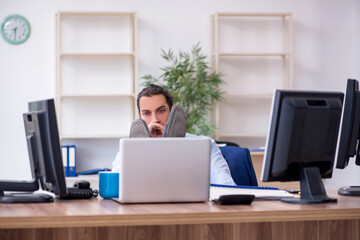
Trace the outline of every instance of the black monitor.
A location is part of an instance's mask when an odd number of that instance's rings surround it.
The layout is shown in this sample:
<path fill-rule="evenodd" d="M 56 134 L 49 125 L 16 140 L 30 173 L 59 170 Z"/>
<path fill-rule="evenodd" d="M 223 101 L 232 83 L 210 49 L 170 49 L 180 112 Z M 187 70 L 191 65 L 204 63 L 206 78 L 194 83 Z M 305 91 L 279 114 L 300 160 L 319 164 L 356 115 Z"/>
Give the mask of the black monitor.
<path fill-rule="evenodd" d="M 355 156 L 355 161 L 356 165 L 360 165 L 359 141 L 360 115 L 360 99 L 359 84 L 357 80 L 353 79 L 348 79 L 347 84 L 344 107 L 341 129 L 340 138 L 338 148 L 336 168 L 344 169 L 348 164 L 350 158 Z M 360 196 L 360 186 L 347 186 L 339 189 L 338 193 L 342 195 Z"/>
<path fill-rule="evenodd" d="M 270 127 L 268 134 L 262 171 L 262 181 L 266 182 L 271 181 L 300 181 L 300 198 L 283 199 L 284 202 L 308 204 L 313 203 L 336 202 L 337 200 L 327 196 L 322 180 L 322 178 L 330 178 L 332 174 L 342 109 L 343 93 L 335 92 L 320 92 L 302 91 L 276 90 L 273 97 L 272 109 Z"/>
<path fill-rule="evenodd" d="M 19 202 L 25 203 L 32 202 L 50 202 L 55 201 L 51 195 L 44 193 L 32 193 L 39 189 L 39 182 L 42 189 L 53 193 L 58 196 L 65 196 L 67 192 L 59 138 L 54 102 L 53 98 L 29 103 L 28 106 L 29 112 L 24 114 L 23 117 L 25 127 L 25 131 L 30 163 L 32 174 L 32 180 L 27 182 L 19 181 L 0 181 L 0 202 L 4 203 Z M 5 193 L 5 191 L 12 193 Z"/>

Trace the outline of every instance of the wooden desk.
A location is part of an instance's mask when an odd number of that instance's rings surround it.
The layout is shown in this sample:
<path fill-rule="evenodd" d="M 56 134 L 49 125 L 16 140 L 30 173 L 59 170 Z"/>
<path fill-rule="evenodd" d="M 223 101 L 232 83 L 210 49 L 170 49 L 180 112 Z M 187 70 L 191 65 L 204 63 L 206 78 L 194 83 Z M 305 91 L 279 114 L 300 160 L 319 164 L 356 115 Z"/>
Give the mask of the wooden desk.
<path fill-rule="evenodd" d="M 337 239 L 352 239 L 359 240 L 360 230 L 360 198 L 338 196 L 335 191 L 328 191 L 329 195 L 339 198 L 337 204 L 300 205 L 285 204 L 279 201 L 255 201 L 250 205 L 242 205 L 221 206 L 209 202 L 203 203 L 177 204 L 120 204 L 111 200 L 104 200 L 100 198 L 91 200 L 56 201 L 55 203 L 33 204 L 0 204 L 0 240 L 15 239 L 74 239 L 78 240 L 85 239 L 185 239 Z"/>

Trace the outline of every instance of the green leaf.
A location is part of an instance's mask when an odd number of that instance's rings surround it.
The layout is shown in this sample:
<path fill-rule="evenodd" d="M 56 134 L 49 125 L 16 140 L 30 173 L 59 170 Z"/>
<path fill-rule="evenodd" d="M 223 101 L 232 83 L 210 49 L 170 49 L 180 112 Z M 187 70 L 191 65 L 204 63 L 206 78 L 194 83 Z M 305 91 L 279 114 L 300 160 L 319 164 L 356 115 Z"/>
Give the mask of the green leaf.
<path fill-rule="evenodd" d="M 225 83 L 222 79 L 224 74 L 212 71 L 207 60 L 206 55 L 202 53 L 202 49 L 199 42 L 193 46 L 191 52 L 184 52 L 180 50 L 177 56 L 171 49 L 166 51 L 161 48 L 161 57 L 168 63 L 160 68 L 162 72 L 158 79 L 150 75 L 145 75 L 141 78 L 145 80 L 142 85 L 146 86 L 152 83 L 160 85 L 166 88 L 174 98 L 174 104 L 179 105 L 183 107 L 187 117 L 187 132 L 199 135 L 210 136 L 214 136 L 216 128 L 214 124 L 208 119 L 209 113 L 215 101 L 222 101 L 224 92 L 219 88 Z"/>

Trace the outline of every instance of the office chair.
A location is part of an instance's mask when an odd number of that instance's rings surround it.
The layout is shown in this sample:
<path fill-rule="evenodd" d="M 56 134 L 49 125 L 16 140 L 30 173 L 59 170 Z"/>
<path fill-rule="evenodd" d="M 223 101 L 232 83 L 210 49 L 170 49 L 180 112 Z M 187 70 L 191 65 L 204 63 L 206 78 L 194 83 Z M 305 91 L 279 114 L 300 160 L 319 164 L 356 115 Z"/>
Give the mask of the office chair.
<path fill-rule="evenodd" d="M 247 148 L 243 148 L 234 146 L 225 146 L 223 147 L 219 147 L 224 157 L 228 164 L 230 169 L 231 175 L 233 179 L 237 185 L 248 186 L 258 186 L 256 175 L 253 166 L 252 161 L 249 150 Z"/>
<path fill-rule="evenodd" d="M 237 143 L 228 141 L 216 141 L 216 144 L 219 146 L 233 146 L 240 147 Z"/>

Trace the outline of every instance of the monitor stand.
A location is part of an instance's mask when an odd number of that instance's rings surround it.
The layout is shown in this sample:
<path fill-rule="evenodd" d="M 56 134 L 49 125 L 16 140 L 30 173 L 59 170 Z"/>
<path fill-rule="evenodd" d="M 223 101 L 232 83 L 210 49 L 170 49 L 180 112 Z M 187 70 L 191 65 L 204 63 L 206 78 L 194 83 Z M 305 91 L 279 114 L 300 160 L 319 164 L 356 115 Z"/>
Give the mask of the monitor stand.
<path fill-rule="evenodd" d="M 54 200 L 55 199 L 51 196 L 47 194 L 37 193 L 10 193 L 4 194 L 4 192 L 0 191 L 0 203 L 38 203 L 53 202 Z"/>
<path fill-rule="evenodd" d="M 334 203 L 338 202 L 336 198 L 331 198 L 327 196 L 325 188 L 323 184 L 320 172 L 318 167 L 301 167 L 300 172 L 300 194 L 301 194 L 300 198 L 282 199 L 282 201 L 287 203 L 304 204 L 328 203 L 330 202 Z"/>
<path fill-rule="evenodd" d="M 338 194 L 348 196 L 360 196 L 360 186 L 345 186 L 347 187 L 343 187 L 338 190 Z"/>

